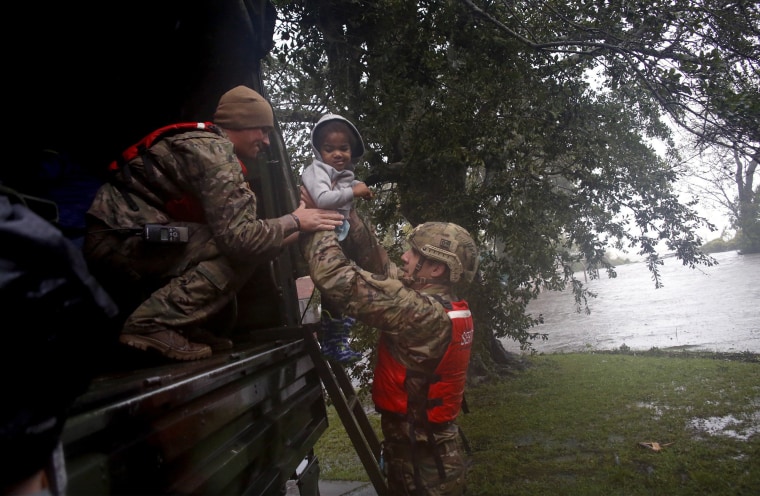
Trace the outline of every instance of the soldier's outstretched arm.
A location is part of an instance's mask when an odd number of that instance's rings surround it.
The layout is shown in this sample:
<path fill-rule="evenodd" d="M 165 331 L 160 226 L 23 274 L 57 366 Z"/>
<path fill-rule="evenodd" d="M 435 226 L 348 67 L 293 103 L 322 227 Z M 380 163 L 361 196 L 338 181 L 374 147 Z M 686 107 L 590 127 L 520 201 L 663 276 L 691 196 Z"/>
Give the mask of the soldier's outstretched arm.
<path fill-rule="evenodd" d="M 345 256 L 334 232 L 321 232 L 301 236 L 300 245 L 301 252 L 310 267 L 310 276 L 322 295 L 326 297 L 342 311 L 369 326 L 379 329 L 407 349 L 413 350 L 417 357 L 439 353 L 447 344 L 451 325 L 444 306 L 434 298 L 404 286 L 402 281 L 363 270 Z M 421 361 L 416 364 L 405 364 L 411 367 L 420 366 Z"/>
<path fill-rule="evenodd" d="M 303 232 L 311 232 L 332 230 L 341 225 L 343 221 L 343 215 L 334 210 L 330 210 L 313 208 L 306 208 L 304 201 L 301 201 L 299 206 L 290 216 L 297 225 L 298 231 Z"/>

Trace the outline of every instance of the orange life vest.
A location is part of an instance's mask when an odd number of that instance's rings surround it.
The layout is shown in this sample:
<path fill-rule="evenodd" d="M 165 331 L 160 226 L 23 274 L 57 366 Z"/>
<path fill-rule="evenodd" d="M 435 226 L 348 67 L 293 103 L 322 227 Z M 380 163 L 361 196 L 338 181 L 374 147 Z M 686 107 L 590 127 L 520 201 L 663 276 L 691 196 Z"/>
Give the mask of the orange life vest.
<path fill-rule="evenodd" d="M 452 308 L 446 310 L 452 325 L 452 336 L 448 347 L 433 375 L 427 378 L 429 385 L 427 400 L 427 421 L 435 425 L 455 420 L 461 410 L 467 371 L 471 352 L 474 329 L 473 322 L 467 301 L 461 300 L 450 303 Z M 405 387 L 408 370 L 392 356 L 385 339 L 381 339 L 378 354 L 378 361 L 375 371 L 372 393 L 374 402 L 378 411 L 404 415 L 408 413 L 409 394 Z"/>

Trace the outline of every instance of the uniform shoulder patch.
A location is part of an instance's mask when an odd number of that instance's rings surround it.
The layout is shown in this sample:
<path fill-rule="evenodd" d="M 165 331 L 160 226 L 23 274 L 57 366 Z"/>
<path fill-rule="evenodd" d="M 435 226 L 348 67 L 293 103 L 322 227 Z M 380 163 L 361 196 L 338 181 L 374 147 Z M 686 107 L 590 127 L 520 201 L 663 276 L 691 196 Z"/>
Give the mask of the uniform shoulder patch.
<path fill-rule="evenodd" d="M 384 281 L 388 279 L 388 278 L 386 275 L 382 274 L 372 274 L 372 276 L 371 276 L 373 280 L 382 281 Z"/>

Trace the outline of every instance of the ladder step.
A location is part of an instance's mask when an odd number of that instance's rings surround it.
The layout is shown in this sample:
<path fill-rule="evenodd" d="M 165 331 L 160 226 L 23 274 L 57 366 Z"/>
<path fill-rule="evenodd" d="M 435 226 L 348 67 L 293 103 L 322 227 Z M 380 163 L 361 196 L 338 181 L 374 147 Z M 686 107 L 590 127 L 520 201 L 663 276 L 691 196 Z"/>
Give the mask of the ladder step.
<path fill-rule="evenodd" d="M 343 367 L 338 363 L 327 360 L 322 354 L 313 330 L 306 326 L 304 330 L 304 338 L 311 357 L 314 362 L 326 391 L 332 400 L 338 414 L 376 491 L 379 496 L 386 496 L 388 491 L 386 481 L 380 465 L 380 453 L 381 445 L 373 428 L 369 421 L 348 375 Z"/>

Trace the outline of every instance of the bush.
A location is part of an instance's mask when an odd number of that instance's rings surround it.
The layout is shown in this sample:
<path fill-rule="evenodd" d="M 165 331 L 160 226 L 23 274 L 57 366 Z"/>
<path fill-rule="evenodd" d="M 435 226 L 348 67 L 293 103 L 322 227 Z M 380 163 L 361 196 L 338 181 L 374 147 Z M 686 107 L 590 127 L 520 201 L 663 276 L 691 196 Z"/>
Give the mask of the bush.
<path fill-rule="evenodd" d="M 710 241 L 702 245 L 701 249 L 706 253 L 716 253 L 737 250 L 738 248 L 738 241 L 736 237 L 729 240 L 725 240 L 722 238 L 718 238 Z"/>

